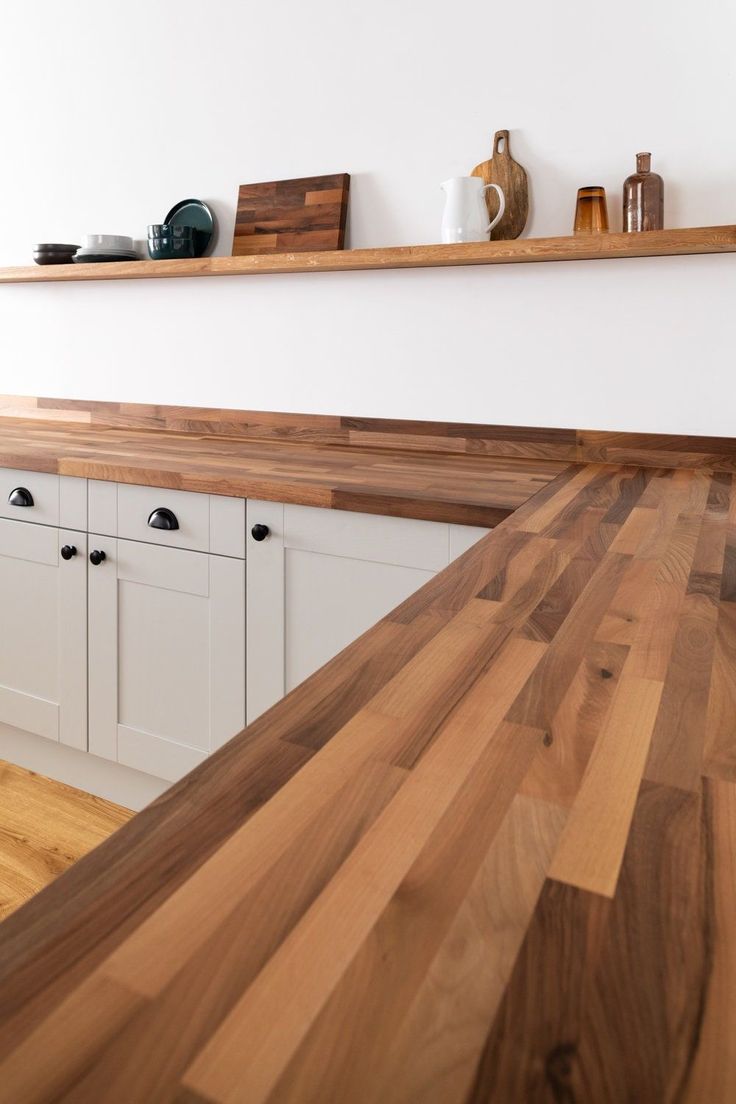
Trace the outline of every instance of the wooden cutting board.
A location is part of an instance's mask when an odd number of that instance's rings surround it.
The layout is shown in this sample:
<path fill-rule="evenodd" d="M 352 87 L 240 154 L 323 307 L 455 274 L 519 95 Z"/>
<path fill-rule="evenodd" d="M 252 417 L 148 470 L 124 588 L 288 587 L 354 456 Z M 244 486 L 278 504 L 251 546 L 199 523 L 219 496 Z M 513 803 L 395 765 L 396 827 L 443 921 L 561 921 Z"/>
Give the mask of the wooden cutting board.
<path fill-rule="evenodd" d="M 508 129 L 495 132 L 493 143 L 493 151 L 491 159 L 476 166 L 471 175 L 481 177 L 486 184 L 493 183 L 498 184 L 504 192 L 506 202 L 505 213 L 490 235 L 491 240 L 507 240 L 519 237 L 523 230 L 528 217 L 528 182 L 526 170 L 511 157 Z M 485 195 L 490 219 L 494 218 L 498 211 L 499 201 L 496 192 L 490 189 Z"/>
<path fill-rule="evenodd" d="M 242 185 L 239 190 L 232 254 L 236 256 L 343 249 L 344 241 L 350 176 L 343 174 Z"/>

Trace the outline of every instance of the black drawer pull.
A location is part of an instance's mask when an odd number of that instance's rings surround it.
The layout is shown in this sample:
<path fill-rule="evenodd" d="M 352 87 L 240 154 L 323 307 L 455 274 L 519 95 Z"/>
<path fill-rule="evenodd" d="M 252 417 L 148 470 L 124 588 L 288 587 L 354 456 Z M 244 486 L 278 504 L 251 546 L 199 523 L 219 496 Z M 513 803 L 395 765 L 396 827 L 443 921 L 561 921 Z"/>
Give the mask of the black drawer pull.
<path fill-rule="evenodd" d="M 103 551 L 95 549 L 90 553 L 89 558 L 90 562 L 95 566 L 99 565 L 106 560 L 106 553 Z"/>
<path fill-rule="evenodd" d="M 262 541 L 269 536 L 270 530 L 268 526 L 257 522 L 251 529 L 251 534 L 254 540 L 259 542 Z"/>
<path fill-rule="evenodd" d="M 61 549 L 61 558 L 67 561 L 71 559 L 77 555 L 77 550 L 76 546 L 65 544 Z"/>
<path fill-rule="evenodd" d="M 32 494 L 28 489 L 21 487 L 15 487 L 10 493 L 8 497 L 8 504 L 19 507 L 34 507 L 34 500 Z"/>
<path fill-rule="evenodd" d="M 171 531 L 179 529 L 179 523 L 174 513 L 169 508 L 156 508 L 150 515 L 147 523 L 149 527 L 164 530 Z"/>

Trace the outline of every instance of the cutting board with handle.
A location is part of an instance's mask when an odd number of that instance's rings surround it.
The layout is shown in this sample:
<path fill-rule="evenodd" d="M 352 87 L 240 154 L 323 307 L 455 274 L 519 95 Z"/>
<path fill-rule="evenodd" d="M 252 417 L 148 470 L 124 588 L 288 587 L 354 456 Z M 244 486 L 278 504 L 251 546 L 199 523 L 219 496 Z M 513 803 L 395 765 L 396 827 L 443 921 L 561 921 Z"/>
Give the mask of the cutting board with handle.
<path fill-rule="evenodd" d="M 519 237 L 523 230 L 528 217 L 528 180 L 526 170 L 510 156 L 509 130 L 499 130 L 494 134 L 492 158 L 474 167 L 471 175 L 481 177 L 485 184 L 494 183 L 500 186 L 504 193 L 506 204 L 504 215 L 490 234 L 491 240 L 507 240 Z M 498 213 L 499 200 L 495 191 L 489 189 L 485 194 L 490 220 Z"/>

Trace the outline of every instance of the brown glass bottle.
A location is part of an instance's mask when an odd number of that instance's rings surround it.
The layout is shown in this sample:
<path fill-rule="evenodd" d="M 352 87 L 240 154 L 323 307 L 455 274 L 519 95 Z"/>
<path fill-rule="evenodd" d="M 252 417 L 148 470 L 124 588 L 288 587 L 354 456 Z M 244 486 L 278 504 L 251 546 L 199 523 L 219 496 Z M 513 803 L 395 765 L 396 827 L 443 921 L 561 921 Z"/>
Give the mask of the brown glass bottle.
<path fill-rule="evenodd" d="M 637 171 L 625 180 L 623 188 L 623 231 L 628 232 L 649 231 L 663 228 L 663 178 L 650 170 L 651 154 L 646 152 L 636 154 Z"/>

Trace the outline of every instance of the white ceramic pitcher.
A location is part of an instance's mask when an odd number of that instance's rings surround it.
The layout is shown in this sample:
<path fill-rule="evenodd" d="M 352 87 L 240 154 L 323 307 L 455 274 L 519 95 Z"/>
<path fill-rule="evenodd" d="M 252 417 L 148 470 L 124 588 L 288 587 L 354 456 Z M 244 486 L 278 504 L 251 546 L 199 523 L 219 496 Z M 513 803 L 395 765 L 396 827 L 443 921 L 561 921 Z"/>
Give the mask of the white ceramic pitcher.
<path fill-rule="evenodd" d="M 491 231 L 499 222 L 505 212 L 505 198 L 502 189 L 495 183 L 484 185 L 481 177 L 471 176 L 449 178 L 441 186 L 446 196 L 442 222 L 442 243 L 452 243 L 488 240 Z M 495 189 L 499 197 L 499 210 L 492 222 L 488 223 L 488 213 L 485 201 L 485 191 L 490 188 Z"/>

